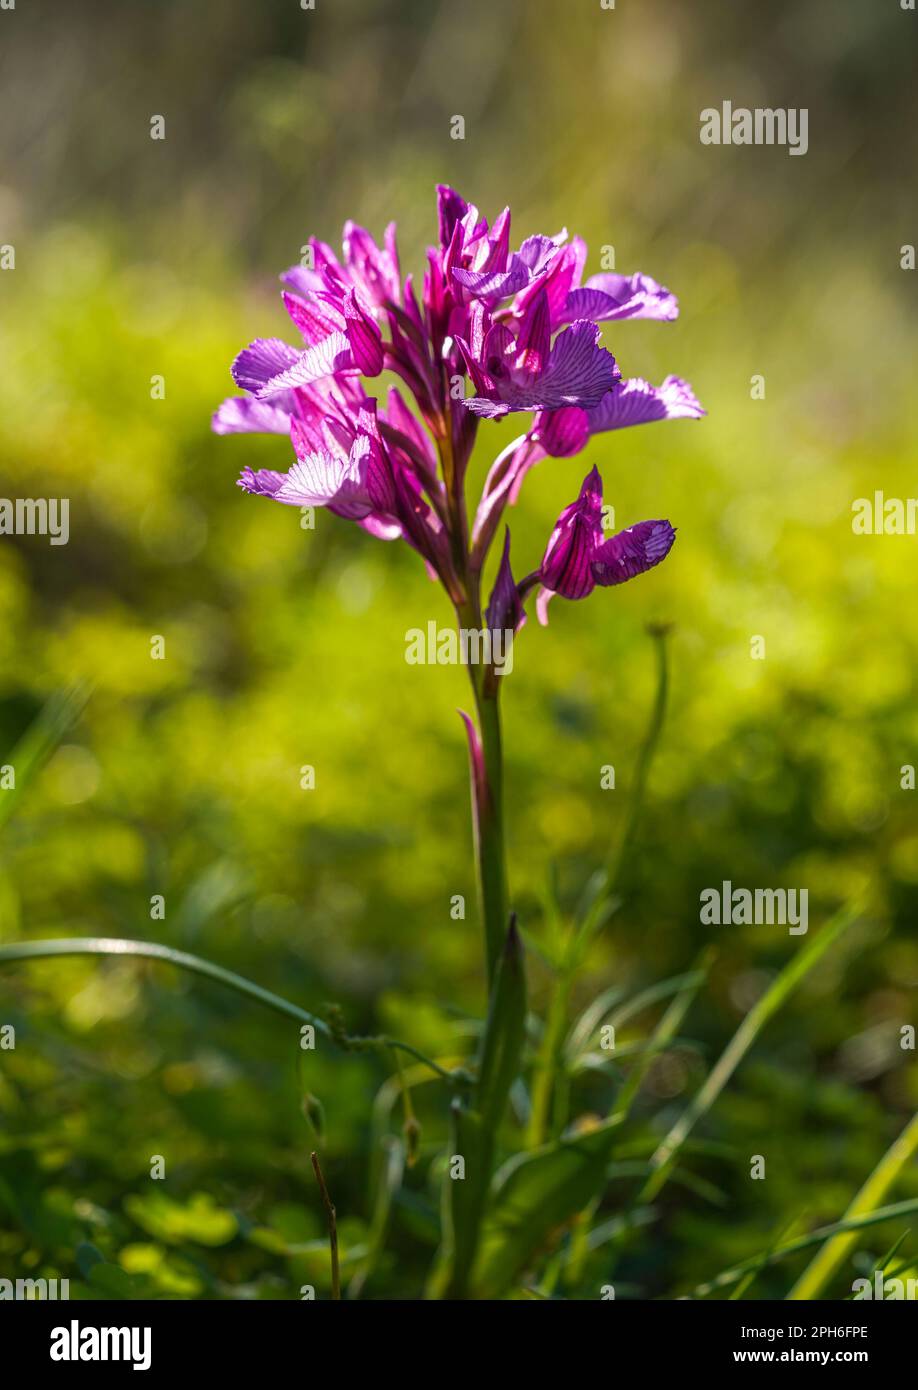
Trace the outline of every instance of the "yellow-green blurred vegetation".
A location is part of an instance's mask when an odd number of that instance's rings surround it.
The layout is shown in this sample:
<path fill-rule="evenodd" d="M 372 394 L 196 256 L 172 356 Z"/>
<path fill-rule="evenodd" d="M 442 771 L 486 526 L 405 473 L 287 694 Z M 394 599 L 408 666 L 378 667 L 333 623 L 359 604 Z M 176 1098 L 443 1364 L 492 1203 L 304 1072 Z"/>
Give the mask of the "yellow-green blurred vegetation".
<path fill-rule="evenodd" d="M 918 792 L 901 789 L 900 768 L 918 762 L 916 537 L 853 535 L 850 506 L 860 496 L 916 496 L 915 272 L 900 268 L 901 246 L 916 242 L 916 16 L 867 0 L 620 4 L 608 13 L 594 0 L 322 0 L 308 13 L 291 0 L 110 1 L 66 7 L 37 2 L 3 15 L 0 36 L 0 243 L 15 245 L 15 270 L 0 271 L 0 494 L 70 498 L 70 544 L 0 537 L 0 764 L 52 693 L 82 679 L 93 687 L 85 710 L 23 795 L 0 840 L 0 941 L 94 934 L 157 939 L 217 961 L 319 1012 L 336 1001 L 353 1031 L 386 1030 L 437 1056 L 462 1055 L 482 1006 L 481 943 L 474 904 L 461 669 L 406 665 L 405 630 L 452 617 L 415 555 L 321 512 L 316 527 L 233 486 L 242 466 L 287 467 L 283 439 L 211 436 L 209 414 L 233 389 L 228 364 L 252 337 L 290 334 L 275 280 L 312 233 L 335 244 L 349 215 L 376 233 L 397 218 L 403 269 L 419 275 L 435 226 L 434 184 L 450 182 L 490 217 L 511 204 L 515 241 L 565 225 L 589 242 L 591 274 L 611 244 L 619 271 L 646 270 L 680 295 L 678 322 L 607 325 L 603 336 L 627 375 L 687 377 L 710 416 L 597 437 L 582 458 L 541 463 L 510 516 L 516 575 L 535 567 L 557 514 L 595 462 L 619 524 L 666 516 L 679 528 L 672 556 L 646 579 L 552 609 L 549 628 L 525 627 L 504 692 L 511 891 L 529 942 L 531 1001 L 543 1007 L 550 974 L 538 953 L 549 864 L 569 905 L 616 844 L 655 687 L 648 621 L 671 621 L 671 702 L 622 896 L 575 989 L 576 1010 L 613 982 L 631 993 L 688 967 L 712 938 L 719 956 L 676 1042 L 653 1066 L 623 1140 L 623 1157 L 646 1158 L 762 990 L 801 943 L 778 927 L 701 927 L 698 893 L 715 885 L 808 887 L 811 934 L 845 900 L 863 898 L 866 914 L 770 1025 L 685 1150 L 682 1171 L 620 1266 L 617 1295 L 679 1293 L 768 1245 L 790 1224 L 834 1221 L 916 1106 L 918 1076 L 899 1029 L 917 1022 Z M 216 986 L 150 963 L 82 958 L 0 969 L 0 1022 L 16 1025 L 16 1050 L 0 1052 L 0 1275 L 55 1273 L 97 1290 L 175 1297 L 296 1297 L 303 1282 L 327 1292 L 327 1258 L 300 1097 L 304 1084 L 326 1107 L 325 1161 L 347 1258 L 368 1242 L 384 1059 L 297 1052 L 297 1028 Z M 425 1161 L 406 1175 L 367 1296 L 418 1296 L 436 1241 L 437 1184 Z M 698 112 L 728 98 L 738 105 L 809 107 L 809 152 L 701 146 Z M 425 1159 L 444 1146 L 442 1091 L 415 1090 Z M 515 431 L 512 424 L 480 428 L 472 488 Z M 882 1226 L 856 1247 L 867 1273 L 896 1234 Z M 104 1254 L 106 1274 L 82 1280 L 74 1254 L 86 1242 Z M 761 1275 L 752 1296 L 784 1295 L 794 1263 Z M 602 1112 L 610 1082 L 584 1083 L 577 1109 Z M 630 1021 L 622 1040 L 646 1037 L 662 1005 Z M 749 1181 L 750 1155 L 767 1155 L 767 1181 Z M 467 896 L 466 921 L 450 919 L 451 895 Z M 453 113 L 466 116 L 466 140 L 448 138 Z M 150 1181 L 153 1154 L 166 1157 L 167 1181 Z M 634 1184 L 610 1184 L 605 1216 Z M 165 116 L 166 140 L 150 140 L 151 115 Z M 616 790 L 600 789 L 602 765 L 615 765 Z M 300 789 L 302 765 L 315 765 L 315 791 Z M 165 895 L 165 920 L 150 920 L 153 894 Z M 914 1170 L 896 1195 L 918 1196 Z M 602 1251 L 584 1287 L 601 1283 Z"/>

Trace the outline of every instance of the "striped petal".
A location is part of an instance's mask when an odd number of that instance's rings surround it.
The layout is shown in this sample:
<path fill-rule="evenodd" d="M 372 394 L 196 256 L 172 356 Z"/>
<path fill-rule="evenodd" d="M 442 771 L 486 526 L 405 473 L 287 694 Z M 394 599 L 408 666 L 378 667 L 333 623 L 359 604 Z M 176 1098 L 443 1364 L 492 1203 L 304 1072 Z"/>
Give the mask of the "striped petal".
<path fill-rule="evenodd" d="M 652 520 L 638 523 L 612 536 L 596 549 L 592 562 L 592 573 L 596 583 L 602 586 L 610 586 L 624 582 L 656 566 L 667 556 L 674 542 L 675 530 L 667 520 Z"/>
<path fill-rule="evenodd" d="M 684 418 L 700 418 L 706 414 L 687 382 L 675 376 L 668 376 L 660 387 L 655 387 L 645 380 L 639 378 L 626 380 L 609 392 L 588 414 L 591 434 L 662 420 Z"/>

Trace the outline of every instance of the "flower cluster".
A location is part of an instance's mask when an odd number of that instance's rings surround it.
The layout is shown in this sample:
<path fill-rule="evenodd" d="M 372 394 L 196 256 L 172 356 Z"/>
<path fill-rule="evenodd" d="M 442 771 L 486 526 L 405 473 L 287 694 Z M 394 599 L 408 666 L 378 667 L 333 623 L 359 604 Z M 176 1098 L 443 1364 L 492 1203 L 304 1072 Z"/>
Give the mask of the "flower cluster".
<path fill-rule="evenodd" d="M 583 280 L 587 250 L 580 238 L 533 236 L 511 251 L 509 208 L 491 225 L 452 189 L 438 187 L 438 245 L 429 249 L 421 291 L 400 269 L 394 223 L 386 229 L 382 247 L 360 226 L 345 224 L 341 258 L 325 242 L 310 240 L 308 262 L 284 273 L 283 303 L 302 341 L 297 348 L 278 338 L 257 339 L 238 355 L 231 372 L 243 395 L 224 401 L 213 418 L 217 433 L 264 432 L 288 435 L 295 457 L 287 471 L 243 469 L 240 487 L 290 506 L 323 506 L 382 539 L 402 538 L 418 552 L 461 611 L 481 611 L 478 591 L 482 567 L 506 505 L 514 503 L 528 470 L 545 457 L 568 457 L 582 450 L 595 433 L 658 420 L 699 417 L 705 413 L 687 383 L 670 375 L 658 388 L 639 378 L 624 379 L 613 354 L 599 344 L 600 324 L 632 318 L 673 320 L 679 311 L 674 295 L 647 276 L 602 273 Z M 523 601 L 537 585 L 540 620 L 552 595 L 580 600 L 598 586 L 622 583 L 661 562 L 674 540 L 668 521 L 644 521 L 606 539 L 602 534 L 602 481 L 594 467 L 554 528 L 539 567 L 516 585 L 510 569 L 509 533 L 487 615 L 488 623 L 524 621 Z M 480 419 L 529 413 L 529 428 L 498 456 L 490 471 L 470 529 L 463 484 Z M 382 401 L 366 393 L 363 383 L 386 372 L 397 378 L 414 403 L 393 383 Z"/>

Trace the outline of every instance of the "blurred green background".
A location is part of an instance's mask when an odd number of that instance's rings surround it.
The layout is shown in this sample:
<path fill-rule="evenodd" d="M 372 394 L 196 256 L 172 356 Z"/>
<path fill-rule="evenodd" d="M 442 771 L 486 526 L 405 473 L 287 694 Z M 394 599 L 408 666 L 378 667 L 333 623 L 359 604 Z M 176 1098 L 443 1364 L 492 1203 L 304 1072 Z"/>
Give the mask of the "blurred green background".
<path fill-rule="evenodd" d="M 638 583 L 552 608 L 550 628 L 526 627 L 504 693 L 512 893 L 526 930 L 538 942 L 545 867 L 553 861 L 570 902 L 616 842 L 655 685 L 647 621 L 672 621 L 672 700 L 622 906 L 594 951 L 578 1003 L 616 981 L 633 991 L 686 967 L 713 937 L 720 955 L 681 1042 L 656 1063 L 627 1141 L 644 1153 L 686 1102 L 740 1019 L 800 942 L 776 927 L 701 927 L 697 895 L 712 884 L 808 887 L 811 934 L 841 901 L 864 893 L 867 917 L 771 1025 L 688 1149 L 689 1184 L 667 1189 L 658 1221 L 622 1265 L 620 1294 L 675 1294 L 768 1244 L 790 1220 L 833 1221 L 916 1106 L 918 1077 L 898 1030 L 915 1019 L 918 822 L 899 767 L 918 762 L 916 538 L 853 536 L 854 498 L 915 493 L 915 273 L 900 269 L 900 246 L 916 242 L 916 15 L 868 0 L 773 3 L 559 0 L 319 0 L 313 13 L 291 0 L 108 0 L 66 8 L 39 0 L 0 15 L 0 243 L 15 245 L 15 270 L 0 271 L 0 494 L 70 497 L 70 545 L 52 548 L 42 537 L 0 537 L 0 763 L 51 693 L 81 678 L 93 686 L 86 710 L 21 800 L 0 841 L 0 940 L 94 934 L 151 937 L 209 957 L 317 1010 L 336 1000 L 353 1031 L 385 1029 L 437 1055 L 462 1052 L 483 998 L 471 863 L 462 669 L 406 665 L 405 631 L 451 615 L 414 556 L 320 512 L 315 531 L 233 486 L 241 466 L 287 467 L 284 440 L 210 435 L 209 414 L 232 389 L 228 364 L 253 336 L 291 336 L 276 281 L 311 233 L 335 244 L 346 216 L 376 233 L 397 218 L 403 267 L 421 275 L 424 245 L 435 237 L 434 184 L 449 181 L 491 218 L 509 202 L 518 240 L 565 225 L 625 271 L 646 270 L 680 295 L 679 322 L 607 325 L 604 337 L 627 375 L 688 377 L 710 417 L 598 437 L 581 458 L 542 463 L 510 517 L 517 574 L 535 566 L 557 515 L 596 462 L 619 525 L 666 515 L 680 532 L 668 563 Z M 327 1112 L 326 1166 L 347 1250 L 365 1244 L 371 1209 L 371 1106 L 387 1071 L 375 1059 L 306 1054 L 298 1078 L 296 1028 L 206 983 L 148 964 L 77 959 L 1 970 L 0 1022 L 16 1025 L 17 1049 L 0 1053 L 0 1275 L 58 1273 L 86 1294 L 74 1251 L 88 1241 L 110 1261 L 105 1291 L 188 1297 L 287 1297 L 327 1276 L 300 1084 L 320 1096 Z M 407 1178 L 369 1296 L 417 1297 L 433 1248 L 436 1187 L 423 1164 Z M 809 153 L 700 145 L 699 111 L 723 102 L 809 108 Z M 416 1092 L 426 1153 L 443 1144 L 443 1097 L 429 1086 Z M 474 487 L 513 424 L 480 429 Z M 541 1005 L 549 976 L 532 952 L 532 999 Z M 788 1270 L 760 1279 L 759 1294 L 784 1292 Z M 749 1181 L 753 1153 L 768 1156 L 767 1181 Z M 167 1181 L 150 1182 L 151 1155 L 166 1157 Z M 165 895 L 166 920 L 150 921 L 151 895 Z M 616 766 L 616 790 L 600 790 L 601 765 Z M 466 117 L 466 140 L 449 139 L 451 115 Z M 457 892 L 470 904 L 465 922 L 449 916 Z M 166 140 L 149 139 L 154 114 L 166 117 Z M 298 784 L 305 763 L 317 768 L 314 792 Z M 766 637 L 766 660 L 750 659 L 752 636 Z M 885 1229 L 858 1247 L 881 1255 Z"/>

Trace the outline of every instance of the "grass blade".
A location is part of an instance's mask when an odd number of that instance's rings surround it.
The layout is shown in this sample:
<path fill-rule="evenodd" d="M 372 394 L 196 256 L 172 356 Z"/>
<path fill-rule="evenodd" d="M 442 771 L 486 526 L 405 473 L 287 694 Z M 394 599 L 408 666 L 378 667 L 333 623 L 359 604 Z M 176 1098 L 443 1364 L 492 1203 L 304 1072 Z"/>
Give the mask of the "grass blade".
<path fill-rule="evenodd" d="M 918 1151 L 918 1112 L 909 1123 L 883 1156 L 848 1208 L 844 1220 L 851 1221 L 870 1214 L 882 1200 L 902 1170 Z M 798 1279 L 787 1296 L 789 1300 L 810 1300 L 819 1298 L 824 1288 L 836 1272 L 855 1242 L 857 1227 L 836 1233 L 816 1255 Z"/>
<path fill-rule="evenodd" d="M 638 1198 L 639 1204 L 651 1201 L 664 1185 L 678 1152 L 697 1122 L 710 1109 L 768 1021 L 784 1003 L 798 985 L 858 916 L 859 908 L 850 906 L 839 911 L 808 945 L 797 952 L 746 1016 L 700 1089 L 657 1149 L 652 1160 L 655 1171 Z"/>
<path fill-rule="evenodd" d="M 770 1252 L 761 1253 L 718 1275 L 710 1281 L 695 1288 L 691 1298 L 701 1298 L 735 1282 L 751 1272 L 756 1272 L 789 1256 L 822 1243 L 836 1236 L 855 1232 L 886 1221 L 906 1216 L 918 1211 L 918 1197 L 875 1210 L 860 1217 L 848 1218 L 816 1230 Z"/>
<path fill-rule="evenodd" d="M 451 1073 L 407 1043 L 383 1036 L 353 1036 L 315 1016 L 290 1001 L 227 969 L 205 959 L 160 943 L 116 938 L 86 938 L 43 939 L 0 946 L 0 964 L 75 955 L 111 955 L 151 958 L 211 979 L 255 1000 L 276 1012 L 311 1026 L 346 1051 L 384 1050 L 395 1048 L 420 1062 L 452 1086 L 464 1087 L 468 1079 L 461 1073 Z"/>

